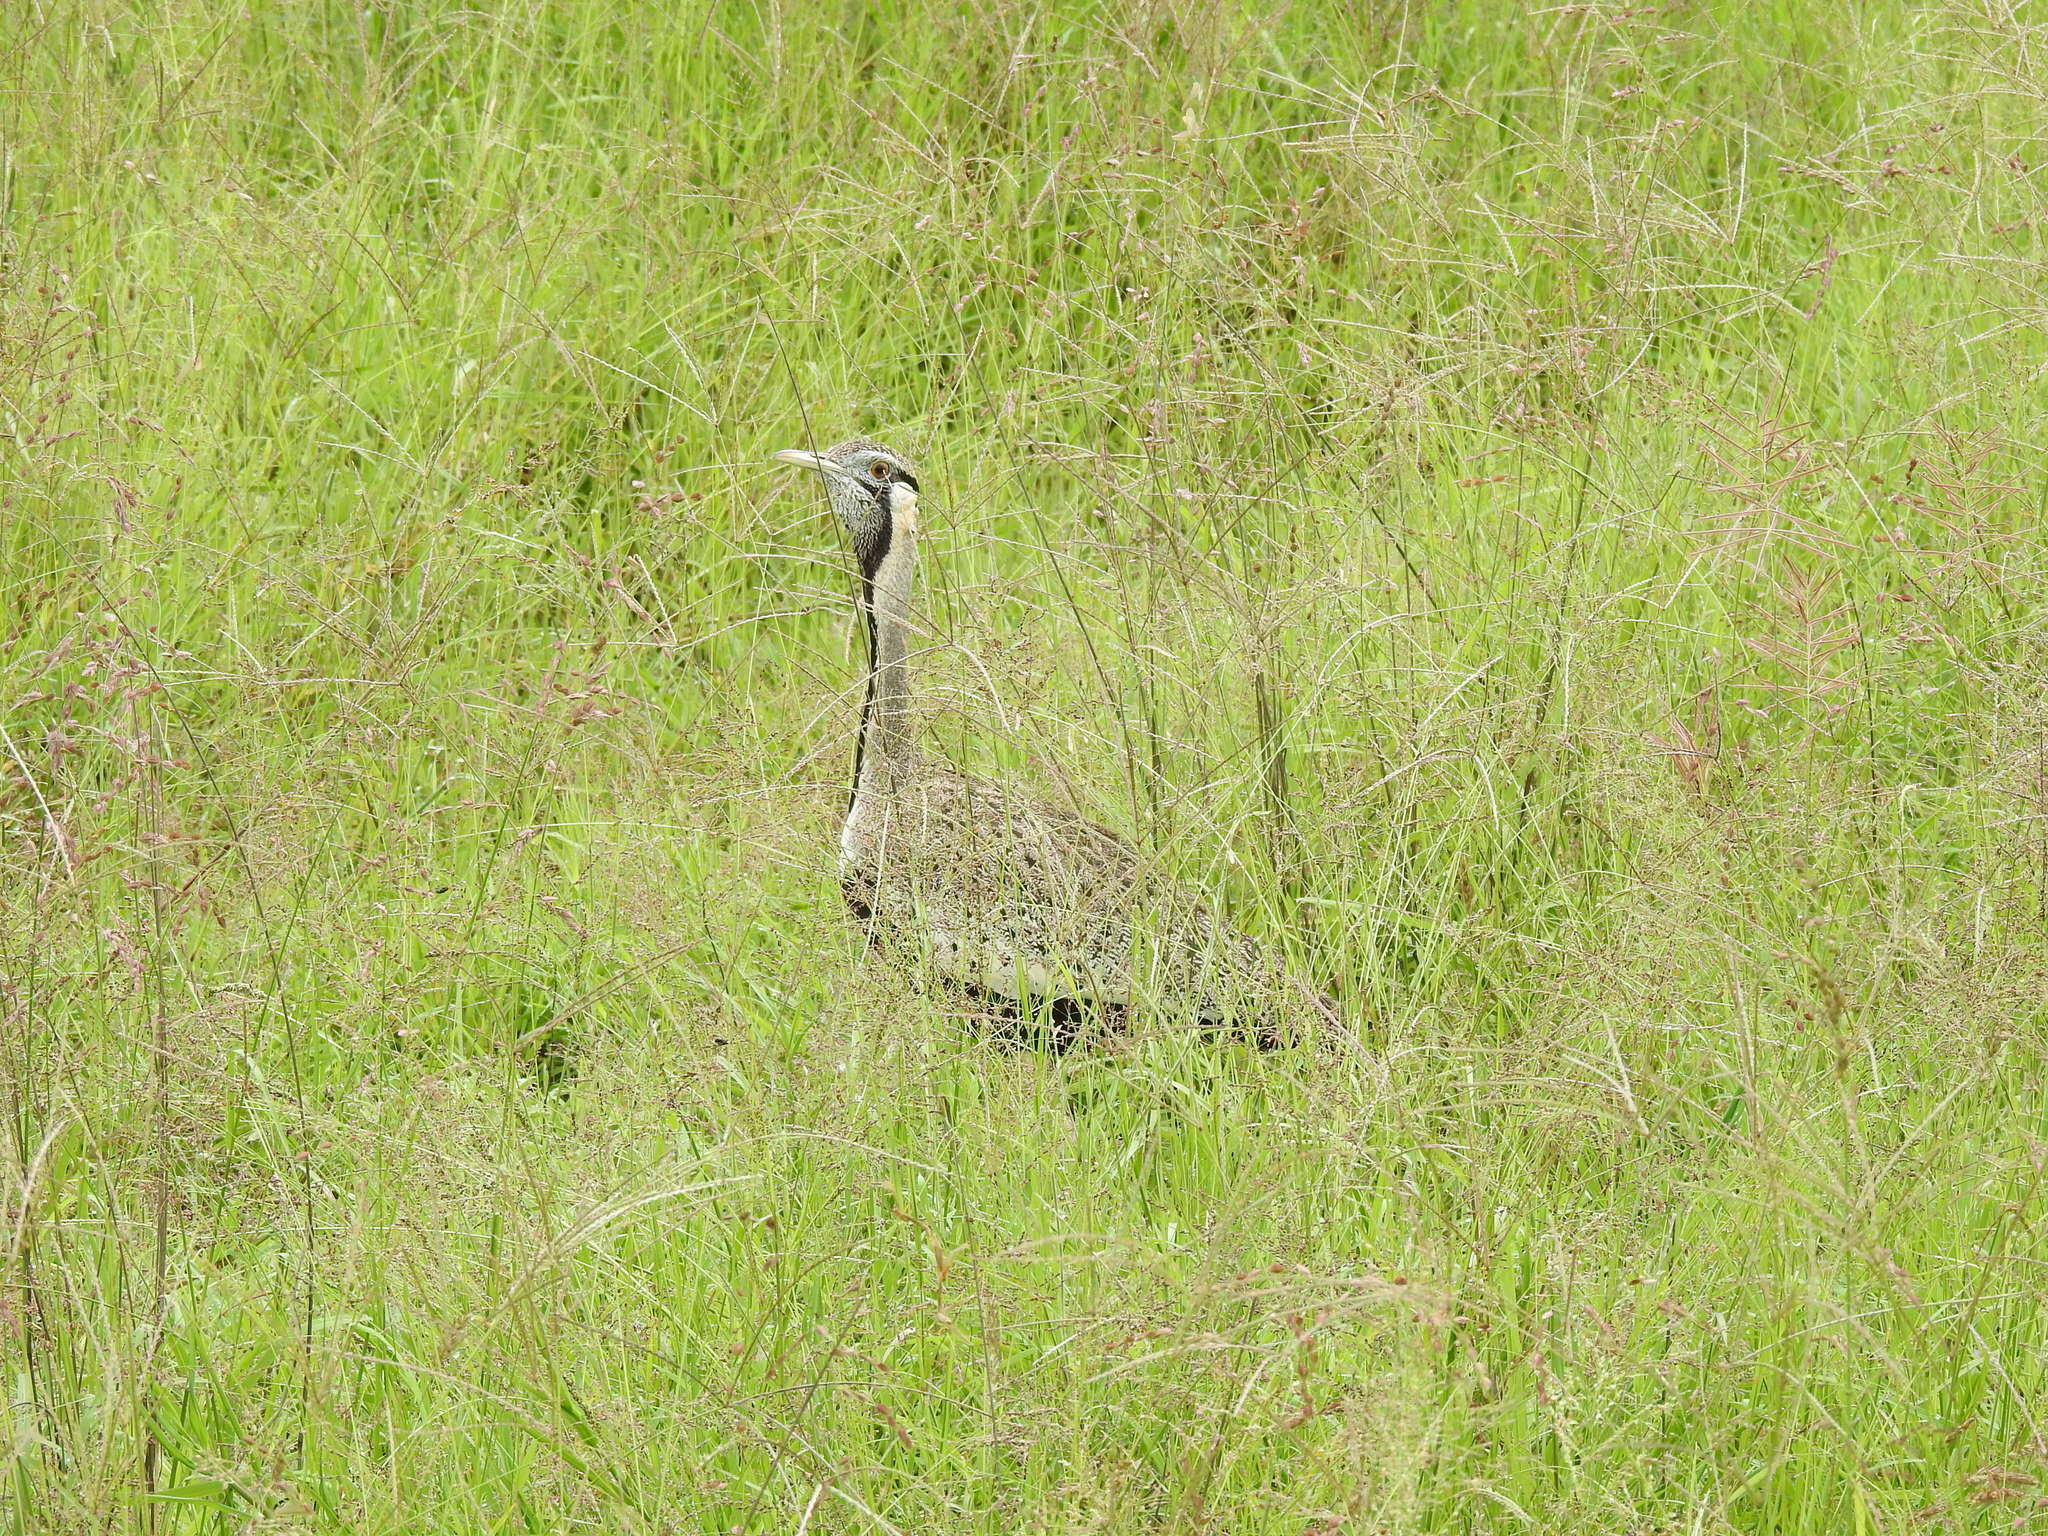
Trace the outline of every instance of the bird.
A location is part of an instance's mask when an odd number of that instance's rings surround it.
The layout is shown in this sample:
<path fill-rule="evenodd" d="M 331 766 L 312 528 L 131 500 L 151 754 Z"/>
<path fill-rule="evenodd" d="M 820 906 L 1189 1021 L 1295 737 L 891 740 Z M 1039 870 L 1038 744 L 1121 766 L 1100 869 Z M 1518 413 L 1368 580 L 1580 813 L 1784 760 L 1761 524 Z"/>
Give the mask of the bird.
<path fill-rule="evenodd" d="M 921 532 L 920 478 L 911 457 L 877 442 L 853 439 L 821 452 L 784 449 L 774 459 L 818 474 L 859 566 L 858 606 L 866 631 L 868 665 L 850 787 L 838 842 L 838 873 L 847 910 L 880 950 L 923 958 L 938 979 L 997 1018 L 1064 1049 L 1085 1036 L 1119 1030 L 1142 999 L 1154 998 L 1209 1030 L 1233 1030 L 1266 1045 L 1278 1042 L 1270 1025 L 1246 1018 L 1250 1006 L 1278 996 L 1284 977 L 1259 947 L 1188 889 L 1165 879 L 1122 838 L 1074 811 L 1009 789 L 925 753 L 918 738 L 911 685 L 912 604 Z"/>

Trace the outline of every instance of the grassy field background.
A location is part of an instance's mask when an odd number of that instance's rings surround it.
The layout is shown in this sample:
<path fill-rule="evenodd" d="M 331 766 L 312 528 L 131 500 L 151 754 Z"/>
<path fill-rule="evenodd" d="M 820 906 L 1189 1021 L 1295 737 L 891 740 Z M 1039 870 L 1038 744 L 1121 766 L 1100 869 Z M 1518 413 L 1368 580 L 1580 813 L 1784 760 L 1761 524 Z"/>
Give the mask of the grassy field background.
<path fill-rule="evenodd" d="M 206 4 L 19 0 L 0 16 L 0 1310 L 13 1531 L 2001 1533 L 2048 1527 L 2047 663 L 2041 520 L 2048 494 L 2048 14 L 2028 5 L 980 4 Z M 766 457 L 863 433 L 919 456 L 930 506 L 921 691 L 939 751 L 1074 799 L 1203 887 L 1337 999 L 1353 1040 L 1263 1054 L 1144 1027 L 1117 1049 L 1054 1057 L 992 1050 L 907 979 L 863 959 L 831 870 L 861 666 L 845 553 L 815 483 Z"/>

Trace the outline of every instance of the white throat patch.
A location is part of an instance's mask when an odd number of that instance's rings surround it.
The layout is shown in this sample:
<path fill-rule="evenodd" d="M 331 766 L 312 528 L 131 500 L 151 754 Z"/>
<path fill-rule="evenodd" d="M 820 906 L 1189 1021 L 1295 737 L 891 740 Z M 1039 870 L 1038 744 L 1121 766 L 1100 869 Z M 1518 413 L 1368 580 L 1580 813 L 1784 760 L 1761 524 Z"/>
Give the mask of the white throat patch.
<path fill-rule="evenodd" d="M 914 536 L 919 532 L 918 509 L 918 493 L 905 484 L 897 483 L 890 488 L 890 512 L 895 525 L 902 531 Z"/>

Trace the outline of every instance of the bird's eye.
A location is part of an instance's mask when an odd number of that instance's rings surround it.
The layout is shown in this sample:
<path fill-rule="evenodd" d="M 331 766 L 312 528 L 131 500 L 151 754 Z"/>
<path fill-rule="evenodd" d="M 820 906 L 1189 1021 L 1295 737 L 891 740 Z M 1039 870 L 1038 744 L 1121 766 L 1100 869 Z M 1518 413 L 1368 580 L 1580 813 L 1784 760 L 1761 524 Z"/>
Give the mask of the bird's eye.
<path fill-rule="evenodd" d="M 889 480 L 891 473 L 890 465 L 885 461 L 877 461 L 871 467 L 869 472 L 872 478 L 879 482 Z"/>

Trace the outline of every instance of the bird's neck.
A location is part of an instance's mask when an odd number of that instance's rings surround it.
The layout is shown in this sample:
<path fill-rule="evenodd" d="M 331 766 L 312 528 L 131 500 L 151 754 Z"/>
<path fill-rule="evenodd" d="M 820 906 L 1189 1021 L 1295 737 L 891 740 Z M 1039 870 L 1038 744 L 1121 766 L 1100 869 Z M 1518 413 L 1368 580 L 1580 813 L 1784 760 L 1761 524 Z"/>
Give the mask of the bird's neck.
<path fill-rule="evenodd" d="M 914 760 L 915 746 L 910 707 L 909 650 L 917 536 L 913 499 L 898 496 L 900 504 L 871 560 L 863 560 L 862 603 L 869 628 L 870 670 L 860 729 L 850 814 L 858 818 L 867 799 L 892 792 L 903 780 Z"/>

